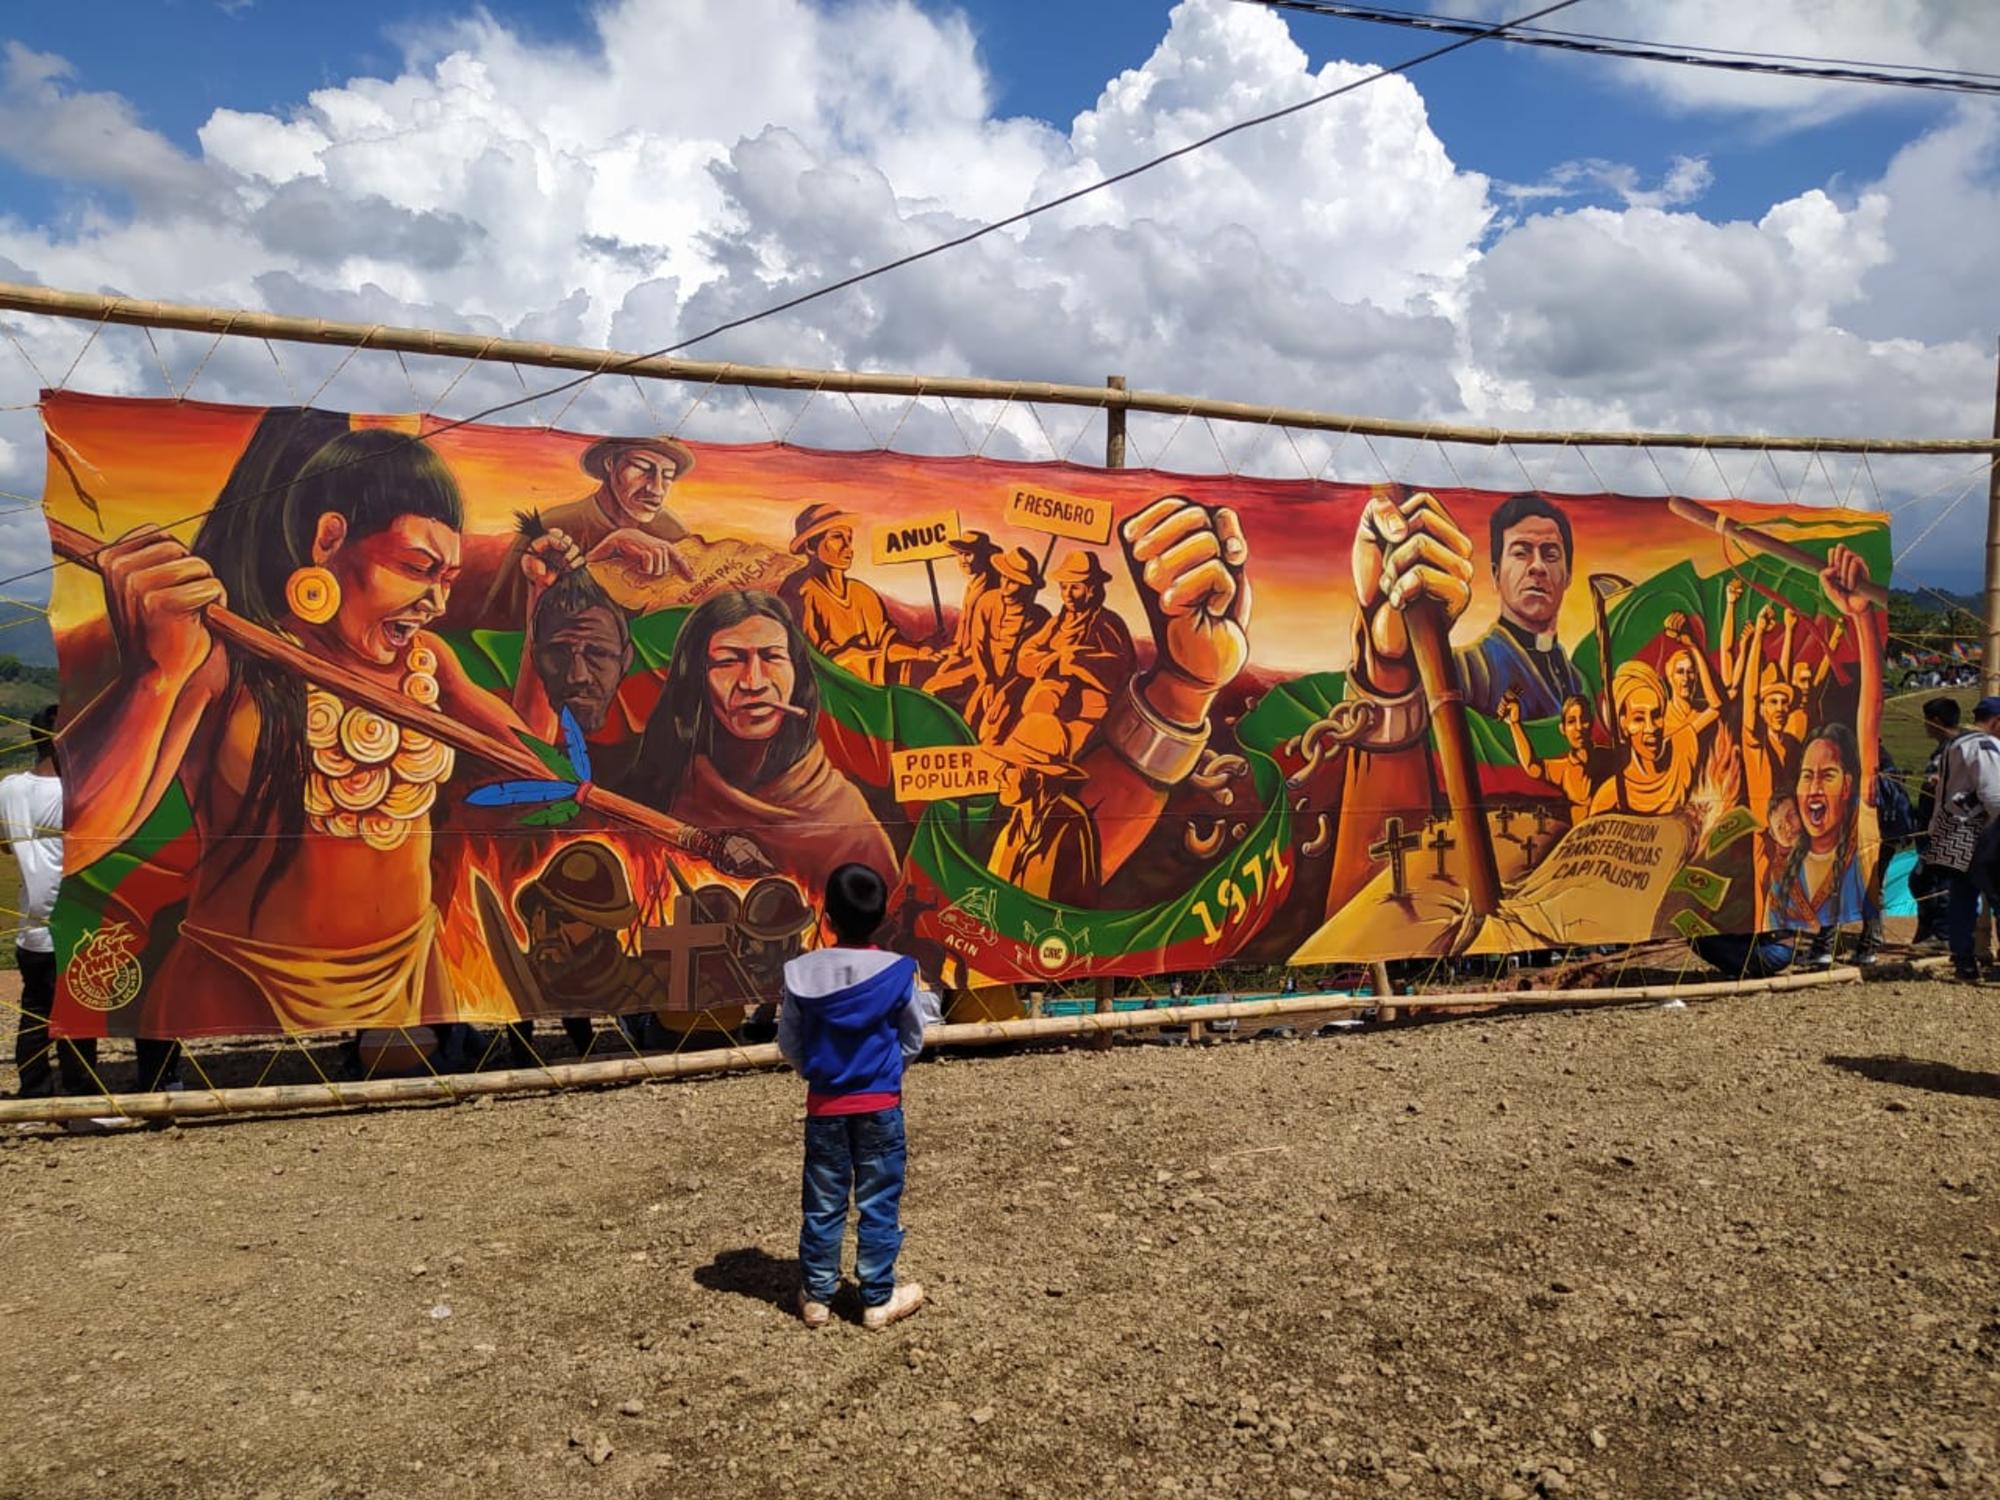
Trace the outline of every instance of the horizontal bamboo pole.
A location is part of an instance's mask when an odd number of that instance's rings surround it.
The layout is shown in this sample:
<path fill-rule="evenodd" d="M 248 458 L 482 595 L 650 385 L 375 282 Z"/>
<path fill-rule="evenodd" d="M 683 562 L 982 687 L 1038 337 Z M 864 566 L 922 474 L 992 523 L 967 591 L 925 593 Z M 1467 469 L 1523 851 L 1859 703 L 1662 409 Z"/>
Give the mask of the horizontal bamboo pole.
<path fill-rule="evenodd" d="M 418 1102 L 436 1102 L 775 1067 L 783 1063 L 775 1045 L 763 1045 L 465 1074 L 431 1074 L 405 1078 L 125 1095 L 68 1096 L 0 1101 L 0 1127 L 18 1123 L 49 1123 L 115 1115 L 138 1120 L 269 1114 Z M 1211 1023 L 1360 1011 L 1378 1006 L 1376 997 L 1323 994 L 1143 1010 L 944 1025 L 926 1033 L 930 1046 L 982 1046 Z M 1560 991 L 1479 991 L 1393 998 L 1397 1011 L 1462 1009 L 1475 1007 L 1559 1009 L 1778 992 L 1849 982 L 1863 977 L 1859 968 L 1842 967 L 1768 979 Z"/>
<path fill-rule="evenodd" d="M 1625 431 L 1568 431 L 1500 428 L 1375 417 L 1093 385 L 765 366 L 693 360 L 428 329 L 294 317 L 246 309 L 163 302 L 0 282 L 0 310 L 173 330 L 483 360 L 538 367 L 758 388 L 1010 401 L 1086 407 L 1472 445 L 1643 447 L 1888 454 L 2000 454 L 2000 438 L 1908 439 Z"/>
<path fill-rule="evenodd" d="M 1745 550 L 1772 556 L 1794 567 L 1817 575 L 1825 565 L 1823 560 L 1776 536 L 1726 517 L 1698 501 L 1672 495 L 1667 501 L 1671 513 L 1704 529 L 1712 529 L 1726 541 L 1733 541 Z M 1857 592 L 1875 606 L 1887 609 L 1889 602 L 1888 590 L 1883 584 L 1871 581 L 1858 586 Z"/>

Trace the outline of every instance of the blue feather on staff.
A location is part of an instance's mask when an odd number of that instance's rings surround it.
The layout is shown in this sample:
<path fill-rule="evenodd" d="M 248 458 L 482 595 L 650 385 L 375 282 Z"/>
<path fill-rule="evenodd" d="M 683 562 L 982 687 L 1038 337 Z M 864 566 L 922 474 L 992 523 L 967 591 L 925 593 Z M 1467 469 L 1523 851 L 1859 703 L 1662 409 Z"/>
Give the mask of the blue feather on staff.
<path fill-rule="evenodd" d="M 584 735 L 570 708 L 565 707 L 561 710 L 560 722 L 565 750 L 574 770 L 578 782 L 588 782 L 592 775 L 590 759 Z"/>
<path fill-rule="evenodd" d="M 560 714 L 560 729 L 572 777 L 543 780 L 510 780 L 483 785 L 466 794 L 467 805 L 482 807 L 537 806 L 543 809 L 525 820 L 538 826 L 568 821 L 582 810 L 575 800 L 583 783 L 590 780 L 590 763 L 585 737 L 572 712 L 566 706 Z M 523 735 L 524 743 L 536 746 Z M 551 751 L 542 757 L 550 759 Z"/>
<path fill-rule="evenodd" d="M 468 805 L 483 807 L 517 806 L 550 803 L 574 797 L 578 789 L 577 784 L 563 781 L 514 780 L 482 785 L 467 794 L 465 800 Z"/>

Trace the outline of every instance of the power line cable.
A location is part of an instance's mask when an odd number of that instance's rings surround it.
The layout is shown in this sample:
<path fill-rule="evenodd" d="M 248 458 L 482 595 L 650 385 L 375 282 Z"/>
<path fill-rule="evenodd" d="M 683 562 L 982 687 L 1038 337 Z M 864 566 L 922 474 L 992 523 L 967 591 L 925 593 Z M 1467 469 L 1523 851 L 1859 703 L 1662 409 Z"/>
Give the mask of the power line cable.
<path fill-rule="evenodd" d="M 1529 26 L 1523 22 L 1507 23 L 1497 28 L 1448 16 L 1347 3 L 1342 0 L 1242 0 L 1265 8 L 1459 35 L 1474 33 L 1480 38 L 1588 54 L 1764 75 L 1922 89 L 1927 91 L 2000 97 L 2000 74 L 1963 70 L 1915 70 L 1913 66 L 1670 44 Z"/>
<path fill-rule="evenodd" d="M 960 235 L 709 328 L 704 332 L 649 352 L 606 361 L 600 368 L 446 423 L 410 441 L 421 441 L 581 387 L 602 375 L 617 375 L 651 359 L 669 356 L 720 335 L 791 310 L 862 283 L 963 246 L 1139 176 L 1241 132 L 1308 110 L 1393 75 L 1398 75 L 1516 27 L 1569 8 L 1580 0 L 1558 0 L 1516 19 L 1473 28 L 1459 38 L 1309 98 L 1238 122 L 1116 173 Z M 0 588 L 53 570 L 68 559 L 57 559 L 49 564 L 0 579 Z M 162 531 L 205 517 L 217 508 L 214 504 L 164 524 Z M 285 487 L 277 484 L 230 501 L 232 505 L 248 503 Z M 322 471 L 328 473 L 371 459 L 363 455 Z"/>
<path fill-rule="evenodd" d="M 1894 71 L 1923 71 L 1920 65 L 1760 50 L 1725 48 L 1688 43 L 1642 42 L 1634 38 L 1520 23 L 1508 29 L 1516 31 L 1629 45 L 1650 45 L 1677 51 L 1719 56 L 1843 66 L 1871 70 Z M 1453 20 L 1457 18 L 1392 6 L 1367 7 L 1387 15 L 1432 20 Z M 1934 70 L 1948 76 L 2000 80 L 2000 73 L 1966 68 L 1947 68 Z"/>

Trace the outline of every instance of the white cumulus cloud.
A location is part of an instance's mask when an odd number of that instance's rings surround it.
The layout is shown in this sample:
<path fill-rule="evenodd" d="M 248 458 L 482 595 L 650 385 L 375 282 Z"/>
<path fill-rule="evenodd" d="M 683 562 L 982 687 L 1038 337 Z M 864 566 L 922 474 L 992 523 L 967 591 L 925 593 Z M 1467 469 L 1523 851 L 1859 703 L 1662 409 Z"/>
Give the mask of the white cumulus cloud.
<path fill-rule="evenodd" d="M 1226 0 L 1182 0 L 1152 50 L 1066 126 L 999 115 L 969 26 L 902 0 L 825 5 L 806 0 L 601 0 L 582 43 L 532 41 L 476 9 L 410 37 L 399 72 L 318 89 L 282 111 L 219 107 L 184 152 L 64 60 L 10 46 L 0 71 L 0 153 L 63 182 L 75 207 L 50 223 L 0 216 L 0 276 L 176 299 L 636 349 L 661 347 L 1091 182 L 1228 125 L 1363 76 L 1342 60 L 1313 68 L 1279 15 Z M 1683 156 L 1657 181 L 1595 158 L 1553 164 L 1538 182 L 1499 186 L 1457 164 L 1430 124 L 1419 75 L 1380 81 L 963 248 L 698 346 L 699 357 L 1094 382 L 1117 370 L 1140 386 L 1443 421 L 1831 432 L 1979 432 L 1983 422 L 1999 214 L 1995 112 L 1968 106 L 1918 132 L 1878 182 L 1805 192 L 1742 222 L 1703 217 L 1709 164 Z M 162 337 L 106 330 L 71 377 L 90 389 L 153 394 L 201 366 L 200 396 L 401 407 L 438 400 L 455 415 L 564 377 L 287 347 Z M 673 421 L 699 397 L 696 436 L 862 443 L 847 403 L 600 382 L 509 416 L 581 426 Z M 903 420 L 901 446 L 1043 455 L 1078 435 L 1080 416 L 926 406 Z M 1323 465 L 1336 443 L 1240 432 L 1137 421 L 1138 458 L 1185 469 L 1249 463 L 1280 473 Z M 1851 5 L 1784 0 L 1792 30 L 1712 34 L 1864 48 Z M 1416 477 L 1515 484 L 1520 467 L 1492 454 L 1386 451 Z M 45 378 L 61 378 L 91 330 L 36 318 L 10 321 Z M 1949 50 L 1991 28 L 1931 3 L 1922 45 Z M 0 413 L 16 491 L 36 442 L 30 413 Z M 0 528 L 0 566 L 11 572 L 36 549 L 30 528 Z M 1604 458 L 1607 479 L 1657 488 L 1637 459 Z M 0 407 L 31 399 L 34 380 L 9 366 Z M 1373 455 L 1341 447 L 1337 473 L 1371 478 Z M 861 403 L 878 436 L 897 424 L 898 403 Z M 1681 0 L 1674 22 L 1702 25 L 1705 0 Z M 1689 108 L 1742 102 L 1685 94 Z M 1583 487 L 1574 465 L 1547 482 Z"/>

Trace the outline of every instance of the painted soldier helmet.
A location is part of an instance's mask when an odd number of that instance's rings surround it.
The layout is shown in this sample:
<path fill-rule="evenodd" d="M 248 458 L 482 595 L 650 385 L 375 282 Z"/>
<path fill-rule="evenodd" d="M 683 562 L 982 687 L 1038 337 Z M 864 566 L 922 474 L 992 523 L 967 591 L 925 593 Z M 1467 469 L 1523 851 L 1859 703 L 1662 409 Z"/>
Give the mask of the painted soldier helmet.
<path fill-rule="evenodd" d="M 523 899 L 537 893 L 569 916 L 603 929 L 613 930 L 629 926 L 638 915 L 624 866 L 613 849 L 599 840 L 582 840 L 561 849 L 538 878 L 521 892 Z"/>
<path fill-rule="evenodd" d="M 798 936 L 813 925 L 816 915 L 795 884 L 789 880 L 778 877 L 765 877 L 752 886 L 744 899 L 740 927 L 746 936 L 759 942 L 782 942 Z"/>
<path fill-rule="evenodd" d="M 734 924 L 738 921 L 742 908 L 742 903 L 735 889 L 725 885 L 711 884 L 700 887 L 693 892 L 691 902 L 695 919 L 706 923 Z"/>

